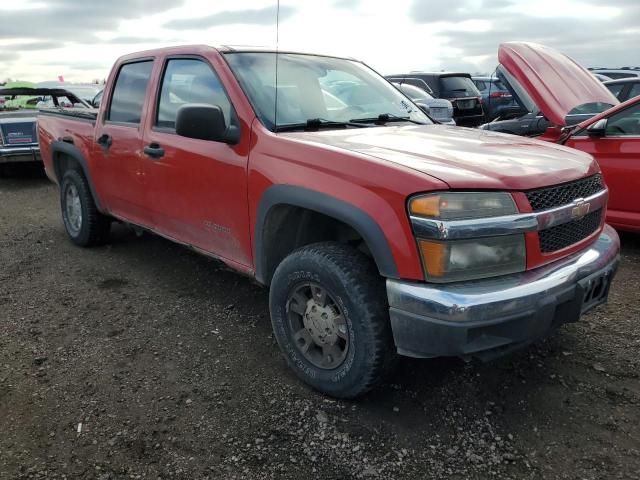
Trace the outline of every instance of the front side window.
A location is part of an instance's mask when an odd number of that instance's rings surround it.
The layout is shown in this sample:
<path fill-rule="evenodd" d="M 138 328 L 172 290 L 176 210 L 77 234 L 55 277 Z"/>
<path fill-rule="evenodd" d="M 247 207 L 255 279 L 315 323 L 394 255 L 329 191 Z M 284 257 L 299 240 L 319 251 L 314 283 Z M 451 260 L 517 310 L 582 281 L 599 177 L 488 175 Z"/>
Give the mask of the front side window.
<path fill-rule="evenodd" d="M 122 66 L 118 74 L 112 96 L 111 103 L 107 118 L 108 121 L 136 124 L 140 123 L 147 87 L 150 79 L 153 63 L 153 61 L 145 61 L 141 62 L 131 63 Z"/>
<path fill-rule="evenodd" d="M 418 103 L 425 103 L 433 98 L 428 93 L 421 89 L 412 85 L 404 84 L 399 85 L 400 91 L 401 91 L 415 102 Z"/>
<path fill-rule="evenodd" d="M 423 90 L 431 94 L 433 92 L 431 88 L 427 83 L 427 82 L 419 78 L 407 78 L 404 83 L 414 86 Z"/>
<path fill-rule="evenodd" d="M 606 131 L 606 136 L 640 136 L 640 104 L 637 104 L 629 108 L 628 108 L 623 111 L 613 115 L 608 119 Z"/>
<path fill-rule="evenodd" d="M 345 122 L 376 118 L 381 115 L 387 115 L 392 118 L 427 124 L 433 123 L 420 110 L 385 79 L 361 63 L 351 60 L 300 54 L 279 54 L 277 58 L 278 64 L 276 85 L 276 54 L 271 52 L 231 52 L 226 54 L 227 61 L 251 102 L 259 118 L 267 128 L 274 130 L 284 126 L 304 124 L 309 120 L 326 120 L 330 122 Z"/>
<path fill-rule="evenodd" d="M 218 78 L 208 64 L 198 59 L 170 59 L 167 64 L 162 83 L 156 121 L 158 127 L 174 129 L 178 109 L 185 104 L 205 104 L 219 106 L 222 110 L 227 126 L 230 122 L 231 110 L 231 104 Z"/>
<path fill-rule="evenodd" d="M 620 95 L 626 84 L 622 83 L 614 83 L 616 84 L 612 84 L 606 85 L 609 90 L 616 98 L 620 99 Z"/>
<path fill-rule="evenodd" d="M 635 82 L 637 83 L 634 83 L 629 93 L 629 94 L 628 98 L 632 98 L 638 96 L 640 96 L 640 82 Z"/>

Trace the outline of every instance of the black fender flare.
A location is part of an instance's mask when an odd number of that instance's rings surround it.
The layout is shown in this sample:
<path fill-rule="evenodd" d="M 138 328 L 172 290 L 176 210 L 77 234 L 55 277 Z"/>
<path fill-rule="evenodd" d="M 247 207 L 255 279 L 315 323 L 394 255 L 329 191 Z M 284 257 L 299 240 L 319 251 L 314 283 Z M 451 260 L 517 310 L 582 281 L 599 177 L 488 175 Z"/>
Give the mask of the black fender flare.
<path fill-rule="evenodd" d="M 80 167 L 89 185 L 90 190 L 98 210 L 102 211 L 101 203 L 94 186 L 86 160 L 79 149 L 71 143 L 63 141 L 55 141 L 51 143 L 51 151 L 55 177 L 58 184 L 60 183 L 63 172 L 60 171 L 60 162 L 57 160 L 60 155 L 63 155 L 72 158 Z"/>
<path fill-rule="evenodd" d="M 326 194 L 305 188 L 291 185 L 273 185 L 264 192 L 260 200 L 257 213 L 254 244 L 255 251 L 256 279 L 261 283 L 266 285 L 270 283 L 267 260 L 264 247 L 264 227 L 270 211 L 274 207 L 280 205 L 287 205 L 309 209 L 336 219 L 352 227 L 365 241 L 381 274 L 385 277 L 392 278 L 399 278 L 397 267 L 388 242 L 380 225 L 367 213 L 353 205 Z"/>

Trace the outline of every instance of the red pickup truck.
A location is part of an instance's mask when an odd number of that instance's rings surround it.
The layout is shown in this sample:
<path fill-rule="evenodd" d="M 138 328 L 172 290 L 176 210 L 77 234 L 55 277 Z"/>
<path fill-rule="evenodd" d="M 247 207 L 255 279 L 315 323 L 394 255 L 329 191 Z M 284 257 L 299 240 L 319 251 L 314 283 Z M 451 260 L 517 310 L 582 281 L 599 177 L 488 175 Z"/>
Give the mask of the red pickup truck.
<path fill-rule="evenodd" d="M 619 239 L 604 222 L 608 193 L 597 164 L 590 155 L 558 145 L 500 134 L 435 124 L 416 105 L 365 64 L 351 59 L 265 50 L 188 46 L 141 52 L 120 58 L 111 72 L 100 109 L 91 114 L 51 109 L 39 114 L 39 141 L 47 175 L 59 185 L 63 223 L 71 240 L 82 247 L 106 242 L 112 220 L 135 225 L 217 258 L 270 288 L 270 311 L 274 334 L 288 363 L 299 377 L 316 389 L 337 397 L 354 397 L 372 388 L 389 370 L 397 354 L 418 357 L 452 356 L 490 358 L 529 344 L 562 323 L 577 321 L 582 313 L 606 300 L 619 257 Z"/>

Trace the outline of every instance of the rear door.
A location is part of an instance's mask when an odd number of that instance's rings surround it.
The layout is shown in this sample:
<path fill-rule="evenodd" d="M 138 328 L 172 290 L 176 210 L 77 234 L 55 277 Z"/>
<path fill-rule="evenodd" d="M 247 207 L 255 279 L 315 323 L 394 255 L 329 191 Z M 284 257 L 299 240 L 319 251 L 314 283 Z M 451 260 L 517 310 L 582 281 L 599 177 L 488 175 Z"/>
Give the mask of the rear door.
<path fill-rule="evenodd" d="M 640 229 L 640 202 L 638 202 L 638 192 L 640 192 L 640 102 L 610 116 L 608 120 L 606 135 L 600 138 L 590 138 L 584 131 L 577 135 L 572 137 L 566 142 L 567 146 L 573 147 L 594 155 L 600 165 L 610 192 L 610 197 L 608 207 L 608 221 L 616 225 L 634 225 Z"/>
<path fill-rule="evenodd" d="M 98 122 L 95 131 L 93 163 L 92 168 L 96 174 L 94 178 L 106 207 L 113 215 L 139 225 L 148 227 L 152 226 L 149 212 L 144 182 L 144 168 L 142 149 L 143 129 L 147 91 L 153 69 L 154 59 L 145 59 L 127 63 L 120 66 L 102 123 Z"/>
<path fill-rule="evenodd" d="M 144 145 L 155 153 L 144 158 L 147 181 L 155 225 L 159 233 L 218 256 L 246 266 L 251 266 L 247 190 L 248 145 L 242 141 L 237 145 L 178 136 L 175 131 L 177 110 L 184 104 L 207 104 L 220 106 L 224 112 L 226 123 L 238 125 L 236 113 L 222 84 L 212 65 L 202 57 L 168 57 L 164 63 L 162 76 L 158 85 L 157 99 L 144 139 Z M 242 136 L 248 140 L 249 131 L 243 131 Z"/>

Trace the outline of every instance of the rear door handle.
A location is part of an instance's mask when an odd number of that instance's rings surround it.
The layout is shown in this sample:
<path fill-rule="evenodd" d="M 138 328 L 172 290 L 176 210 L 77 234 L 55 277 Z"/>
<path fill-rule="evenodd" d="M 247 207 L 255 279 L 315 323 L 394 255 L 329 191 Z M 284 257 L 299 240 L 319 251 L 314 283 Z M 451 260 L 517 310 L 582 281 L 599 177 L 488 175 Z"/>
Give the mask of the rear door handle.
<path fill-rule="evenodd" d="M 164 149 L 157 143 L 154 142 L 144 147 L 143 152 L 150 157 L 155 159 L 163 157 L 165 153 Z"/>
<path fill-rule="evenodd" d="M 111 146 L 112 142 L 112 137 L 108 134 L 104 133 L 95 141 L 104 148 L 107 149 Z"/>

